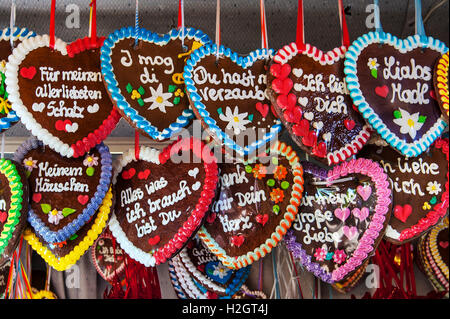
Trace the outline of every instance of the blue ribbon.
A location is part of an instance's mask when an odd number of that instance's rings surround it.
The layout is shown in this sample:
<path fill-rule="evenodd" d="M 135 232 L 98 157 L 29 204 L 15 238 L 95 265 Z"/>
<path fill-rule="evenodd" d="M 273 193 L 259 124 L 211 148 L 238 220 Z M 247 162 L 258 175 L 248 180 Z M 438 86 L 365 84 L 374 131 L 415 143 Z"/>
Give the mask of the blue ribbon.
<path fill-rule="evenodd" d="M 426 38 L 422 15 L 422 7 L 421 0 L 415 0 L 415 33 L 419 35 L 421 39 Z"/>

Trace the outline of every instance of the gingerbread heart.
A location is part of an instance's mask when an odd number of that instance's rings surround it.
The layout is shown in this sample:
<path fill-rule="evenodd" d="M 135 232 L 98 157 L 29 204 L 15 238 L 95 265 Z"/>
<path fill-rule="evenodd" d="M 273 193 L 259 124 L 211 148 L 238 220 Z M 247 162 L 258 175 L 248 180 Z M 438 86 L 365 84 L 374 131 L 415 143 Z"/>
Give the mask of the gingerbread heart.
<path fill-rule="evenodd" d="M 230 49 L 223 46 L 219 46 L 219 58 L 216 54 L 216 44 L 211 44 L 203 47 L 193 52 L 190 59 L 186 63 L 184 74 L 187 93 L 194 113 L 201 122 L 206 131 L 221 145 L 225 146 L 225 150 L 235 157 L 241 157 L 251 155 L 258 149 L 263 147 L 276 138 L 281 130 L 281 123 L 270 111 L 270 102 L 265 95 L 266 83 L 267 61 L 272 58 L 273 50 L 256 50 L 245 56 L 240 56 Z"/>
<path fill-rule="evenodd" d="M 449 54 L 447 51 L 438 61 L 435 66 L 433 75 L 434 91 L 435 97 L 440 107 L 442 114 L 447 122 L 449 122 L 449 78 L 448 74 L 449 72 Z"/>
<path fill-rule="evenodd" d="M 6 64 L 9 56 L 12 52 L 11 45 L 11 34 L 16 46 L 18 41 L 19 42 L 35 36 L 36 34 L 26 28 L 19 28 L 15 27 L 11 33 L 10 28 L 6 28 L 0 31 L 0 132 L 5 131 L 17 122 L 19 118 L 14 110 L 11 109 L 11 106 L 6 88 L 5 78 Z"/>
<path fill-rule="evenodd" d="M 179 252 L 189 239 L 193 237 L 202 223 L 214 196 L 218 177 L 216 160 L 210 150 L 199 140 L 192 138 L 186 138 L 168 146 L 162 151 L 142 146 L 139 150 L 139 160 L 136 159 L 135 149 L 131 149 L 115 162 L 113 182 L 117 199 L 109 226 L 112 234 L 125 252 L 132 258 L 148 267 L 163 263 Z M 138 173 L 129 179 L 124 178 L 123 174 L 133 168 Z M 138 179 L 139 172 L 150 170 L 147 179 Z"/>
<path fill-rule="evenodd" d="M 48 265 L 59 271 L 63 271 L 68 269 L 74 265 L 85 253 L 92 245 L 105 228 L 109 218 L 113 200 L 111 187 L 104 197 L 99 208 L 81 228 L 74 234 L 67 239 L 57 243 L 48 243 L 30 227 L 24 231 L 24 238 L 28 243 L 44 260 Z"/>
<path fill-rule="evenodd" d="M 125 268 L 125 256 L 123 251 L 109 231 L 105 230 L 95 241 L 91 248 L 91 260 L 100 276 L 107 281 L 110 282 L 117 278 L 124 272 Z"/>
<path fill-rule="evenodd" d="M 95 43 L 89 38 L 80 39 L 69 45 L 56 38 L 54 50 L 49 46 L 50 39 L 48 35 L 44 35 L 25 40 L 14 49 L 6 68 L 6 78 L 7 90 L 12 107 L 28 130 L 41 141 L 60 154 L 67 157 L 79 157 L 83 155 L 106 138 L 115 127 L 120 117 L 110 100 L 104 85 L 100 70 L 100 48 L 104 39 L 99 37 Z"/>
<path fill-rule="evenodd" d="M 26 224 L 28 209 L 28 200 L 29 196 L 28 183 L 24 170 L 19 164 L 7 159 L 2 158 L 0 161 L 0 265 L 9 260 L 19 243 L 21 236 Z"/>
<path fill-rule="evenodd" d="M 449 233 L 448 218 L 441 223 L 432 229 L 426 239 L 425 246 L 426 257 L 429 263 L 431 269 L 434 276 L 441 285 L 448 291 L 449 289 L 449 247 L 448 243 L 449 237 Z"/>
<path fill-rule="evenodd" d="M 46 243 L 53 244 L 67 240 L 88 222 L 100 206 L 111 184 L 112 168 L 112 160 L 108 147 L 101 143 L 95 147 L 83 158 L 68 158 L 43 145 L 41 141 L 31 138 L 23 143 L 14 154 L 14 160 L 22 164 L 27 171 L 28 180 L 30 187 L 30 209 L 28 215 L 28 221 L 38 236 L 42 238 Z M 83 199 L 88 196 L 88 202 Z"/>
<path fill-rule="evenodd" d="M 137 36 L 139 43 L 138 47 L 134 49 L 135 39 L 135 31 L 134 26 L 117 30 L 106 39 L 102 48 L 102 72 L 108 92 L 124 118 L 133 126 L 149 137 L 156 140 L 166 140 L 177 134 L 188 125 L 193 117 L 186 94 L 183 73 L 185 62 L 191 53 L 196 49 L 210 42 L 208 36 L 201 31 L 190 28 L 182 29 L 172 29 L 168 34 L 160 35 L 141 28 Z"/>
<path fill-rule="evenodd" d="M 354 103 L 360 112 L 373 129 L 392 147 L 407 157 L 414 157 L 419 155 L 427 149 L 441 134 L 447 125 L 443 118 L 435 97 L 433 82 L 433 69 L 438 58 L 448 50 L 444 43 L 429 37 L 422 38 L 418 35 L 401 40 L 388 33 L 380 32 L 371 32 L 358 38 L 349 48 L 346 54 L 345 66 L 346 82 Z"/>
<path fill-rule="evenodd" d="M 295 258 L 299 260 L 305 268 L 327 283 L 335 283 L 341 281 L 361 267 L 365 262 L 372 255 L 382 238 L 391 214 L 391 191 L 388 178 L 379 164 L 370 160 L 363 158 L 342 163 L 327 171 L 310 163 L 304 163 L 305 190 L 300 207 L 301 213 L 297 217 L 291 229 L 285 238 L 285 242 Z M 361 216 L 361 210 L 368 210 L 368 215 Z"/>
<path fill-rule="evenodd" d="M 197 237 L 194 237 L 181 251 L 179 254 L 179 260 L 191 277 L 203 287 L 208 290 L 213 292 L 220 296 L 226 296 L 231 297 L 239 290 L 247 278 L 250 270 L 250 266 L 237 270 L 233 270 L 225 267 L 211 251 L 203 245 L 201 240 Z"/>
<path fill-rule="evenodd" d="M 245 267 L 265 256 L 278 244 L 295 219 L 303 192 L 303 170 L 295 151 L 284 143 L 277 141 L 270 149 L 269 153 L 250 160 L 244 164 L 240 163 L 225 163 L 220 166 L 220 193 L 211 210 L 217 216 L 211 224 L 206 223 L 199 231 L 198 235 L 206 245 L 226 267 L 237 269 Z M 269 214 L 268 220 L 264 223 L 260 223 L 260 214 Z"/>
<path fill-rule="evenodd" d="M 414 158 L 406 158 L 399 154 L 391 148 L 373 145 L 368 145 L 361 151 L 360 156 L 372 159 L 380 163 L 386 173 L 392 181 L 393 199 L 393 214 L 386 232 L 386 239 L 396 244 L 403 243 L 415 239 L 435 226 L 447 212 L 449 205 L 449 174 L 448 170 L 449 152 L 448 139 L 438 139 L 429 150 Z"/>
<path fill-rule="evenodd" d="M 274 107 L 275 111 L 289 132 L 294 142 L 303 150 L 319 161 L 329 165 L 333 165 L 343 161 L 356 154 L 370 138 L 370 129 L 361 116 L 354 108 L 344 78 L 344 56 L 347 49 L 343 46 L 325 53 L 308 44 L 304 50 L 298 50 L 296 43 L 282 47 L 275 56 L 268 73 L 269 95 Z M 279 86 L 281 82 L 286 83 L 287 86 Z"/>

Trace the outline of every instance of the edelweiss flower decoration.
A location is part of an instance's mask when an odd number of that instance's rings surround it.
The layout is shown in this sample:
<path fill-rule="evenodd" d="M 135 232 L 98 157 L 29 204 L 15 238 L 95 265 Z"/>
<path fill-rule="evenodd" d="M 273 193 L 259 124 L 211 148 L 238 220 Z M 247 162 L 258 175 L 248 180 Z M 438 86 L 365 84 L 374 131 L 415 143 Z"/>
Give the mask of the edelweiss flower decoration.
<path fill-rule="evenodd" d="M 152 103 L 148 109 L 153 110 L 158 108 L 161 112 L 166 113 L 166 106 L 169 107 L 173 107 L 173 103 L 172 103 L 168 101 L 172 96 L 173 94 L 168 92 L 166 93 L 163 92 L 163 87 L 161 82 L 155 91 L 154 87 L 150 87 L 151 92 L 151 96 L 143 100 L 144 102 L 148 103 Z"/>
<path fill-rule="evenodd" d="M 225 111 L 225 115 L 224 113 L 220 113 L 219 118 L 223 121 L 228 123 L 226 127 L 226 131 L 232 129 L 236 135 L 241 133 L 241 131 L 245 131 L 247 123 L 248 124 L 252 122 L 245 118 L 249 117 L 247 112 L 243 113 L 239 113 L 239 109 L 236 105 L 233 112 L 232 110 L 231 112 L 231 108 L 227 106 Z"/>
<path fill-rule="evenodd" d="M 426 116 L 420 116 L 419 112 L 412 114 L 401 108 L 398 110 L 394 111 L 394 115 L 395 119 L 392 121 L 396 124 L 400 126 L 400 134 L 408 134 L 414 139 L 417 133 L 422 127 L 426 119 Z"/>

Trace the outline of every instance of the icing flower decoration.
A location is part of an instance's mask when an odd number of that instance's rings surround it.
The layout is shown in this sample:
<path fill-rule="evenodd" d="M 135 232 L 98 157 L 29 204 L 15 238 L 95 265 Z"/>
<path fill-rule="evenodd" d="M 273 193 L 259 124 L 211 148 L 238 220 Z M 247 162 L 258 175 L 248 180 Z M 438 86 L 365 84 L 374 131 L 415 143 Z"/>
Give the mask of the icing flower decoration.
<path fill-rule="evenodd" d="M 171 98 L 173 94 L 174 93 L 163 93 L 163 87 L 161 82 L 156 90 L 152 87 L 150 87 L 151 92 L 151 96 L 143 100 L 147 103 L 152 103 L 148 109 L 153 110 L 158 108 L 161 112 L 166 113 L 166 111 L 165 107 L 172 107 L 173 105 L 172 103 L 167 100 Z"/>
<path fill-rule="evenodd" d="M 367 65 L 371 71 L 371 75 L 375 78 L 377 78 L 377 69 L 380 65 L 377 62 L 377 58 L 370 58 L 369 57 Z"/>
<path fill-rule="evenodd" d="M 265 166 L 261 164 L 256 164 L 252 171 L 255 178 L 260 179 L 264 178 L 266 176 L 267 170 Z"/>
<path fill-rule="evenodd" d="M 36 166 L 37 160 L 33 160 L 32 157 L 29 157 L 23 160 L 23 164 L 26 169 L 31 172 L 34 169 L 32 168 L 37 168 L 37 164 Z"/>
<path fill-rule="evenodd" d="M 424 202 L 423 206 L 422 207 L 423 210 L 427 210 L 431 209 L 431 205 L 427 202 Z"/>
<path fill-rule="evenodd" d="M 174 95 L 177 97 L 184 97 L 184 93 L 182 89 L 178 88 L 175 92 Z"/>
<path fill-rule="evenodd" d="M 83 165 L 90 167 L 99 165 L 98 164 L 98 157 L 91 155 L 87 155 L 84 160 L 83 163 Z"/>
<path fill-rule="evenodd" d="M 55 209 L 54 209 L 50 211 L 48 215 L 48 221 L 53 224 L 58 225 L 60 220 L 64 218 L 62 212 Z"/>
<path fill-rule="evenodd" d="M 275 169 L 274 173 L 274 177 L 279 180 L 283 180 L 286 177 L 287 173 L 287 169 L 282 165 L 278 165 Z"/>
<path fill-rule="evenodd" d="M 214 266 L 213 276 L 216 276 L 222 279 L 228 275 L 229 269 L 224 266 L 220 263 Z"/>
<path fill-rule="evenodd" d="M 244 119 L 248 116 L 248 112 L 243 113 L 239 113 L 239 109 L 236 105 L 233 112 L 230 107 L 227 106 L 224 115 L 222 112 L 219 114 L 219 118 L 223 121 L 228 123 L 226 127 L 226 130 L 234 129 L 234 134 L 238 135 L 242 131 L 246 130 L 246 125 L 251 121 Z"/>
<path fill-rule="evenodd" d="M 435 181 L 433 182 L 428 182 L 426 189 L 430 195 L 438 195 L 441 191 L 441 184 Z"/>
<path fill-rule="evenodd" d="M 344 262 L 346 258 L 346 254 L 345 254 L 344 250 L 338 250 L 340 249 L 336 250 L 333 256 L 333 260 L 336 264 L 340 264 Z"/>
<path fill-rule="evenodd" d="M 317 248 L 315 254 L 314 252 L 314 257 L 319 261 L 323 261 L 327 255 L 327 251 L 326 250 L 321 248 Z"/>
<path fill-rule="evenodd" d="M 284 193 L 281 189 L 277 188 L 274 188 L 270 194 L 270 197 L 273 202 L 278 203 L 282 202 L 284 198 Z"/>
<path fill-rule="evenodd" d="M 394 117 L 396 118 L 392 121 L 396 124 L 400 126 L 400 134 L 409 134 L 411 138 L 415 139 L 417 133 L 422 127 L 426 119 L 426 116 L 419 116 L 419 111 L 411 115 L 406 111 L 400 108 L 394 112 Z"/>

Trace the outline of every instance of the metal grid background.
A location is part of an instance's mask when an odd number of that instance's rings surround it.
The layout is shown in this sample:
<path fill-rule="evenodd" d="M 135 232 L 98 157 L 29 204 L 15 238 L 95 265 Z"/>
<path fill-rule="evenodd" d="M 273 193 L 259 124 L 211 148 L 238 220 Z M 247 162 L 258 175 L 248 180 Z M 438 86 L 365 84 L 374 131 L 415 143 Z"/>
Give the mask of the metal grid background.
<path fill-rule="evenodd" d="M 259 11 L 259 0 L 221 0 L 221 33 L 222 43 L 236 51 L 245 54 L 261 46 Z M 334 0 L 304 0 L 305 40 L 323 50 L 329 50 L 340 45 L 340 32 L 338 12 L 338 2 Z M 265 0 L 269 46 L 275 50 L 295 40 L 297 7 L 297 0 Z M 56 5 L 56 36 L 68 42 L 88 34 L 90 0 L 57 0 Z M 106 36 L 117 29 L 125 26 L 134 25 L 135 0 L 97 0 L 97 34 Z M 139 3 L 140 25 L 155 32 L 164 33 L 177 25 L 178 0 L 141 0 Z M 414 33 L 414 0 L 381 0 L 380 5 L 381 19 L 384 30 L 400 37 L 405 37 Z M 51 0 L 16 0 L 16 26 L 29 28 L 39 34 L 48 34 Z M 203 30 L 214 40 L 216 0 L 185 0 L 185 25 Z M 370 0 L 344 0 L 344 4 L 347 9 L 347 20 L 351 40 L 370 30 L 365 25 L 368 14 L 365 9 L 374 1 Z M 425 22 L 426 33 L 449 44 L 449 3 L 447 1 L 433 12 Z M 66 28 L 66 19 L 69 14 L 66 10 L 72 3 L 80 8 L 80 28 Z M 0 28 L 9 27 L 11 0 L 0 0 Z M 135 131 L 122 119 L 110 136 L 125 137 L 132 137 Z M 6 132 L 6 136 L 26 136 L 30 134 L 20 122 Z M 440 4 L 443 0 L 422 0 L 424 18 L 431 9 Z"/>

